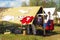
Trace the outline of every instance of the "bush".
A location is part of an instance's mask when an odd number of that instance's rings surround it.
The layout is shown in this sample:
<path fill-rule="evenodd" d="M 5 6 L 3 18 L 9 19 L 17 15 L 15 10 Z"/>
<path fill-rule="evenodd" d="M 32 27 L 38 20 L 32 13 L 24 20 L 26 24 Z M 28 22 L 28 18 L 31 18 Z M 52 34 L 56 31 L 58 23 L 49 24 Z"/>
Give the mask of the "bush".
<path fill-rule="evenodd" d="M 3 26 L 0 26 L 0 33 L 4 33 L 5 29 Z"/>
<path fill-rule="evenodd" d="M 11 33 L 15 33 L 14 32 L 18 27 L 20 27 L 20 24 L 18 24 L 10 22 L 5 21 L 1 21 L 0 24 L 0 33 L 3 33 L 7 31 L 5 30 L 9 30 Z"/>

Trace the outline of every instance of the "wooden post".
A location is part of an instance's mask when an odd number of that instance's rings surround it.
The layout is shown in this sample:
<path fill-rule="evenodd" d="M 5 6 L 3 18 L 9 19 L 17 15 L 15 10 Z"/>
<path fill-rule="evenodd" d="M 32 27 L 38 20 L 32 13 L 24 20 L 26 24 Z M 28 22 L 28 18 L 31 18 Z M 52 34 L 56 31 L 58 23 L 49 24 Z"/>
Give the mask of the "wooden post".
<path fill-rule="evenodd" d="M 26 35 L 26 28 L 24 26 L 23 28 L 21 24 L 21 26 L 23 31 L 23 35 Z"/>
<path fill-rule="evenodd" d="M 36 30 L 34 24 L 31 24 L 32 28 L 32 31 L 34 35 L 36 34 Z"/>
<path fill-rule="evenodd" d="M 29 25 L 28 23 L 27 26 L 27 33 L 30 34 Z"/>
<path fill-rule="evenodd" d="M 23 30 L 23 35 L 26 35 L 26 30 Z"/>
<path fill-rule="evenodd" d="M 43 30 L 44 34 L 42 35 L 46 35 L 45 28 L 44 26 Z M 43 26 L 44 24 L 44 12 L 43 14 Z"/>

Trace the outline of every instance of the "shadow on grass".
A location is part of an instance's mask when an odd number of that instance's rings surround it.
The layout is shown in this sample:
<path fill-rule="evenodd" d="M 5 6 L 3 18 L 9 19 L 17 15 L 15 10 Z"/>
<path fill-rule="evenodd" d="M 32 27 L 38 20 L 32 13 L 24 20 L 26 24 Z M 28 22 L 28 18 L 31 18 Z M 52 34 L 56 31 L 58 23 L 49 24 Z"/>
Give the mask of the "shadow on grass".
<path fill-rule="evenodd" d="M 35 35 L 43 35 L 43 30 L 37 29 L 36 32 L 37 34 Z"/>
<path fill-rule="evenodd" d="M 6 21 L 0 21 L 0 33 L 4 34 L 2 33 L 6 32 L 6 30 L 11 32 L 12 33 L 15 31 L 19 30 L 19 28 L 17 28 L 22 26 L 19 24 Z"/>
<path fill-rule="evenodd" d="M 5 21 L 1 21 L 0 24 L 0 32 L 4 33 L 6 29 L 9 29 L 12 33 L 16 30 L 18 30 L 16 29 L 22 25 L 10 22 Z M 46 33 L 45 37 L 46 36 L 51 36 L 55 35 L 60 34 L 60 31 L 54 31 Z M 37 34 L 35 35 L 41 36 L 45 36 L 43 34 L 43 30 L 39 29 L 37 29 L 36 32 Z M 32 34 L 32 28 L 30 33 Z"/>
<path fill-rule="evenodd" d="M 55 35 L 60 34 L 60 31 L 56 31 L 46 32 L 46 35 L 44 35 L 44 31 L 39 29 L 38 28 L 36 32 L 37 34 L 35 35 L 42 36 L 51 36 Z"/>
<path fill-rule="evenodd" d="M 60 24 L 56 23 L 53 25 L 60 27 Z"/>

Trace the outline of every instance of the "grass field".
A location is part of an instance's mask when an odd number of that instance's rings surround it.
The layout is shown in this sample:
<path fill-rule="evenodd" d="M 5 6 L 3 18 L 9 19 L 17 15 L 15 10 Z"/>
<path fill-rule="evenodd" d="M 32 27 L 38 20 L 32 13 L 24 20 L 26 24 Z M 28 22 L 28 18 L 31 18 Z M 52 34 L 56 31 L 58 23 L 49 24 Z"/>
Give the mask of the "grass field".
<path fill-rule="evenodd" d="M 55 30 L 54 30 L 52 35 L 43 37 L 43 36 L 32 35 L 28 35 L 16 34 L 0 34 L 0 40 L 60 40 L 60 27 L 55 27 Z"/>

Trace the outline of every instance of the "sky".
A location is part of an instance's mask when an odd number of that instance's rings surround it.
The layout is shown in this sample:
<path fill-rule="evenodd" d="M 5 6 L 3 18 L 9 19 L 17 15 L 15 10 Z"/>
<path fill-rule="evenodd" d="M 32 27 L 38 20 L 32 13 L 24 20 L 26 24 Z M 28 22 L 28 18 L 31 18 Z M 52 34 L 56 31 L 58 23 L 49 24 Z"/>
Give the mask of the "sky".
<path fill-rule="evenodd" d="M 0 7 L 18 7 L 22 5 L 22 2 L 26 2 L 27 5 L 29 5 L 29 0 L 0 0 Z M 52 0 L 55 1 L 58 5 L 59 1 L 59 0 Z"/>
<path fill-rule="evenodd" d="M 26 2 L 27 6 L 29 1 L 30 0 L 0 0 L 0 7 L 18 7 L 22 5 L 22 2 Z"/>

